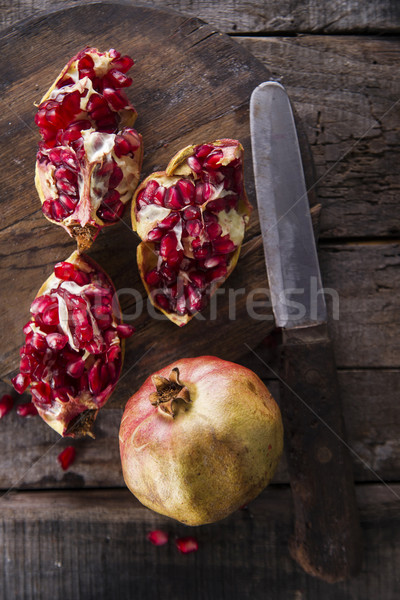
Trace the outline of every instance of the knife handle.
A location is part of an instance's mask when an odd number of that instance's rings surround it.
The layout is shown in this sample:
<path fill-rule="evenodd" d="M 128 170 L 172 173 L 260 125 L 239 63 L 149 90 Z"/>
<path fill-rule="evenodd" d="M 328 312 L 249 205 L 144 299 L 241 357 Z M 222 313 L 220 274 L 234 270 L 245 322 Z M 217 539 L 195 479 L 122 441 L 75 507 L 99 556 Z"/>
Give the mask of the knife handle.
<path fill-rule="evenodd" d="M 295 520 L 294 533 L 289 544 L 290 553 L 306 572 L 332 583 L 355 575 L 361 567 L 361 534 L 356 503 L 351 458 L 346 442 L 340 397 L 333 352 L 326 324 L 288 331 L 283 330 L 283 378 L 281 407 L 285 433 L 285 448 L 294 503 Z"/>

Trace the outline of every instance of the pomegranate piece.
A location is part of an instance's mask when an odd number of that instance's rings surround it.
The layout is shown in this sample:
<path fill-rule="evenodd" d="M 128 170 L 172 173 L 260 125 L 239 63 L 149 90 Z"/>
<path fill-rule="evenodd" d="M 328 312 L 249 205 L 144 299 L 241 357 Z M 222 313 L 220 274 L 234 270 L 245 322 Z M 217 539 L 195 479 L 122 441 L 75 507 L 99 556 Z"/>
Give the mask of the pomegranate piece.
<path fill-rule="evenodd" d="M 109 277 L 94 261 L 75 251 L 66 261 L 57 263 L 52 274 L 42 286 L 31 306 L 31 320 L 24 326 L 25 342 L 21 349 L 20 372 L 12 381 L 17 392 L 22 393 L 29 385 L 33 403 L 18 406 L 18 413 L 24 416 L 38 412 L 43 419 L 62 436 L 75 437 L 86 434 L 92 436 L 92 426 L 99 410 L 105 403 L 115 388 L 121 371 L 124 339 L 133 334 L 132 326 L 122 324 L 118 305 L 113 300 L 115 290 Z"/>
<path fill-rule="evenodd" d="M 57 457 L 59 462 L 61 466 L 64 471 L 68 469 L 72 464 L 74 461 L 76 457 L 76 451 L 74 447 L 72 446 L 67 446 Z"/>
<path fill-rule="evenodd" d="M 147 538 L 153 545 L 160 546 L 167 544 L 169 538 L 168 533 L 162 530 L 152 530 L 147 534 Z"/>
<path fill-rule="evenodd" d="M 117 223 L 122 217 L 126 205 L 131 199 L 139 179 L 143 153 L 142 138 L 132 127 L 138 114 L 122 90 L 133 82 L 125 73 L 133 64 L 132 59 L 112 49 L 107 52 L 100 52 L 95 48 L 86 47 L 70 60 L 40 102 L 35 119 L 42 137 L 37 155 L 35 183 L 42 205 L 42 211 L 46 218 L 64 228 L 77 241 L 79 250 L 84 250 L 90 246 L 102 227 Z"/>
<path fill-rule="evenodd" d="M 194 552 L 198 550 L 198 543 L 197 539 L 191 536 L 186 536 L 188 537 L 184 537 L 176 539 L 175 543 L 177 548 L 181 553 L 186 554 L 192 552 Z"/>
<path fill-rule="evenodd" d="M 210 297 L 232 272 L 237 262 L 251 210 L 243 185 L 243 148 L 237 140 L 223 139 L 210 143 L 186 147 L 172 158 L 165 171 L 151 174 L 137 189 L 132 202 L 132 225 L 143 241 L 137 248 L 137 258 L 142 281 L 153 304 L 178 326 L 185 325 L 196 313 L 206 307 Z"/>
<path fill-rule="evenodd" d="M 4 417 L 7 413 L 11 411 L 13 406 L 14 401 L 11 395 L 10 394 L 6 394 L 1 397 L 0 402 L 0 419 Z"/>

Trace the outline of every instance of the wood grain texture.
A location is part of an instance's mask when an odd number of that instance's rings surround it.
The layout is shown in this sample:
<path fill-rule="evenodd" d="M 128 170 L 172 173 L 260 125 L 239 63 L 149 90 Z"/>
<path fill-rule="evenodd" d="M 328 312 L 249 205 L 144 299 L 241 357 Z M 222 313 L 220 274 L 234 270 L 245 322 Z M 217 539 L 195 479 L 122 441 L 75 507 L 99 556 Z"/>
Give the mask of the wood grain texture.
<path fill-rule="evenodd" d="M 291 529 L 291 505 L 290 490 L 285 487 L 268 489 L 244 510 L 238 511 L 220 523 L 196 528 L 189 528 L 145 509 L 125 490 L 98 490 L 77 492 L 73 495 L 63 492 L 25 492 L 7 496 L 1 500 L 0 530 L 0 570 L 2 578 L 1 599 L 36 600 L 73 599 L 77 600 L 121 598 L 174 598 L 178 600 L 255 599 L 270 598 L 274 600 L 309 600 L 313 598 L 328 600 L 396 600 L 398 596 L 398 566 L 400 558 L 400 514 L 398 500 L 400 489 L 398 483 L 389 490 L 380 486 L 364 485 L 357 488 L 364 537 L 365 555 L 363 570 L 359 576 L 346 583 L 330 585 L 308 576 L 288 556 L 287 544 Z M 194 534 L 199 542 L 199 551 L 188 555 L 180 555 L 174 545 L 175 538 Z M 168 546 L 153 547 L 145 535 L 154 528 L 162 528 L 170 534 Z"/>
<path fill-rule="evenodd" d="M 311 147 L 317 172 L 318 194 L 323 206 L 321 217 L 320 240 L 326 238 L 393 237 L 398 238 L 400 233 L 400 205 L 398 198 L 400 184 L 397 166 L 400 160 L 398 141 L 400 133 L 400 84 L 398 73 L 400 54 L 399 38 L 376 38 L 321 36 L 298 36 L 300 37 L 239 38 L 241 43 L 263 62 L 271 67 L 272 77 L 285 85 L 305 128 Z"/>
<path fill-rule="evenodd" d="M 13 412 L 0 421 L 0 454 L 1 458 L 0 489 L 6 490 L 12 487 L 23 489 L 118 487 L 124 486 L 119 456 L 118 433 L 123 410 L 123 404 L 118 405 L 120 396 L 116 394 L 101 411 L 95 425 L 96 439 L 63 440 L 39 418 L 23 419 Z M 354 475 L 357 482 L 397 481 L 400 474 L 400 406 L 398 402 L 398 391 L 400 387 L 400 370 L 361 370 L 339 371 L 338 375 L 349 444 L 353 451 L 352 458 Z M 260 374 L 275 398 L 280 404 L 280 390 L 277 380 L 271 380 L 271 371 L 252 355 L 246 361 L 246 365 Z M 57 456 L 63 448 L 72 443 L 77 449 L 77 459 L 68 471 L 62 471 L 57 461 Z M 282 458 L 272 483 L 287 483 L 289 479 L 286 460 Z M 258 349 L 259 356 L 268 364 L 276 365 L 271 361 L 269 352 Z M 4 393 L 10 389 L 2 383 L 0 393 Z M 28 400 L 25 394 L 21 401 Z M 16 402 L 20 401 L 15 392 Z"/>
<path fill-rule="evenodd" d="M 260 0 L 254 0 L 250 3 L 243 0 L 153 0 L 152 2 L 141 0 L 140 4 L 172 9 L 191 16 L 198 17 L 227 33 L 251 32 L 260 34 L 281 32 L 338 33 L 367 33 L 398 32 L 400 28 L 400 15 L 399 4 L 394 0 L 376 0 L 372 2 L 363 2 L 359 0 L 333 0 L 329 3 L 318 0 L 294 0 L 271 0 L 267 2 Z M 56 0 L 2 0 L 1 7 L 0 27 L 5 27 L 22 18 L 35 15 L 43 11 L 64 7 L 73 2 L 64 2 Z"/>

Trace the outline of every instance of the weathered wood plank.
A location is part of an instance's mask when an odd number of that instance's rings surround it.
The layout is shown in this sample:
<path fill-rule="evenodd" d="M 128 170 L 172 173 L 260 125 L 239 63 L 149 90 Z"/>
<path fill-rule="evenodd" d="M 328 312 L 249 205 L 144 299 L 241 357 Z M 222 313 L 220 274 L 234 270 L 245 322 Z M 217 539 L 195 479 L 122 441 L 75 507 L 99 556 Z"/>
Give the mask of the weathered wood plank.
<path fill-rule="evenodd" d="M 100 413 L 95 426 L 96 440 L 87 439 L 75 440 L 62 439 L 39 418 L 23 419 L 13 412 L 0 421 L 0 489 L 6 490 L 11 487 L 35 489 L 97 487 L 120 487 L 124 485 L 120 464 L 118 441 L 118 432 L 124 404 L 129 396 L 121 397 L 116 395 Z M 398 391 L 400 387 L 400 370 L 362 370 L 358 371 L 339 371 L 339 378 L 349 445 L 355 451 L 352 455 L 355 478 L 359 482 L 367 481 L 378 482 L 380 478 L 389 481 L 398 480 L 400 472 L 400 406 L 398 402 Z M 279 382 L 270 379 L 272 373 L 253 355 L 247 362 L 248 366 L 264 377 L 269 388 L 279 402 Z M 73 444 L 77 450 L 76 461 L 67 472 L 62 471 L 57 461 L 57 456 L 65 446 Z M 284 458 L 282 459 L 274 479 L 274 483 L 287 483 L 289 479 Z M 270 360 L 259 350 L 260 358 Z"/>
<path fill-rule="evenodd" d="M 267 2 L 260 0 L 254 0 L 250 3 L 243 0 L 214 1 L 210 0 L 155 0 L 151 2 L 142 0 L 141 4 L 173 9 L 188 15 L 199 17 L 222 31 L 232 33 L 244 32 L 265 33 L 283 32 L 342 33 L 374 33 L 400 31 L 400 17 L 399 4 L 394 0 L 385 0 L 373 2 L 356 2 L 352 0 L 336 0 L 326 3 L 316 0 L 296 1 L 284 0 L 271 0 Z M 67 3 L 60 0 L 3 0 L 0 27 L 4 27 L 14 24 L 16 20 L 37 14 L 42 11 L 65 7 Z"/>
<path fill-rule="evenodd" d="M 136 598 L 167 598 L 212 600 L 216 598 L 292 600 L 353 598 L 394 600 L 398 597 L 400 549 L 398 541 L 400 532 L 399 484 L 388 490 L 385 486 L 364 485 L 357 488 L 364 539 L 364 562 L 361 574 L 349 582 L 330 585 L 308 576 L 289 557 L 287 545 L 291 530 L 292 512 L 290 490 L 285 487 L 272 487 L 250 504 L 248 508 L 237 512 L 220 523 L 196 528 L 189 528 L 144 509 L 126 490 L 57 492 L 23 492 L 1 499 L 0 539 L 2 579 L 1 600 L 16 598 L 23 600 L 66 598 L 83 599 Z M 195 535 L 199 542 L 199 551 L 190 555 L 180 555 L 174 545 L 175 537 Z M 162 528 L 169 532 L 170 540 L 167 546 L 156 548 L 147 541 L 146 534 L 154 528 Z"/>
<path fill-rule="evenodd" d="M 288 38 L 240 38 L 240 42 L 271 69 L 273 77 L 285 85 L 305 128 L 311 147 L 316 167 L 318 195 L 322 204 L 320 238 L 391 236 L 400 237 L 400 205 L 398 198 L 400 183 L 397 165 L 400 159 L 398 142 L 400 131 L 400 84 L 398 73 L 400 54 L 400 39 L 320 36 L 301 36 Z"/>

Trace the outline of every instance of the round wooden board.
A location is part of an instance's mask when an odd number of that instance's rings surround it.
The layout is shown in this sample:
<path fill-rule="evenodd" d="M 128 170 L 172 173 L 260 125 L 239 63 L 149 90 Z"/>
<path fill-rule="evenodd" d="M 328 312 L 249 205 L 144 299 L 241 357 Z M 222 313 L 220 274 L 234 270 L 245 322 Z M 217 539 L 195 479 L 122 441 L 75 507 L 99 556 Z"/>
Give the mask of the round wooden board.
<path fill-rule="evenodd" d="M 3 220 L 0 235 L 1 270 L 0 289 L 3 320 L 0 344 L 1 368 L 0 377 L 8 381 L 18 370 L 19 348 L 23 341 L 22 327 L 29 317 L 29 307 L 43 281 L 48 277 L 57 261 L 65 259 L 76 247 L 63 229 L 50 223 L 43 217 L 33 181 L 35 157 L 39 135 L 34 122 L 35 106 L 69 58 L 87 44 L 103 50 L 113 47 L 132 56 L 136 63 L 131 72 L 134 82 L 127 94 L 140 114 L 135 126 L 143 135 L 145 150 L 142 179 L 154 170 L 163 169 L 171 156 L 183 146 L 226 137 L 240 139 L 245 149 L 245 168 L 246 186 L 250 200 L 255 205 L 248 117 L 250 95 L 254 87 L 269 78 L 269 72 L 250 53 L 226 36 L 199 20 L 156 9 L 122 5 L 97 4 L 73 7 L 24 24 L 7 32 L 0 43 L 0 92 L 1 96 L 0 135 L 1 159 L 0 188 Z M 99 235 L 89 254 L 105 268 L 122 294 L 121 301 L 126 321 L 135 324 L 136 334 L 127 341 L 124 371 L 113 400 L 124 402 L 153 370 L 181 357 L 210 354 L 237 361 L 260 342 L 274 328 L 272 310 L 268 305 L 266 272 L 256 209 L 253 213 L 237 268 L 217 297 L 216 305 L 181 329 L 150 310 L 136 264 L 137 235 L 132 232 L 128 214 L 121 224 L 106 229 Z M 265 305 L 250 312 L 249 306 L 258 295 Z"/>

